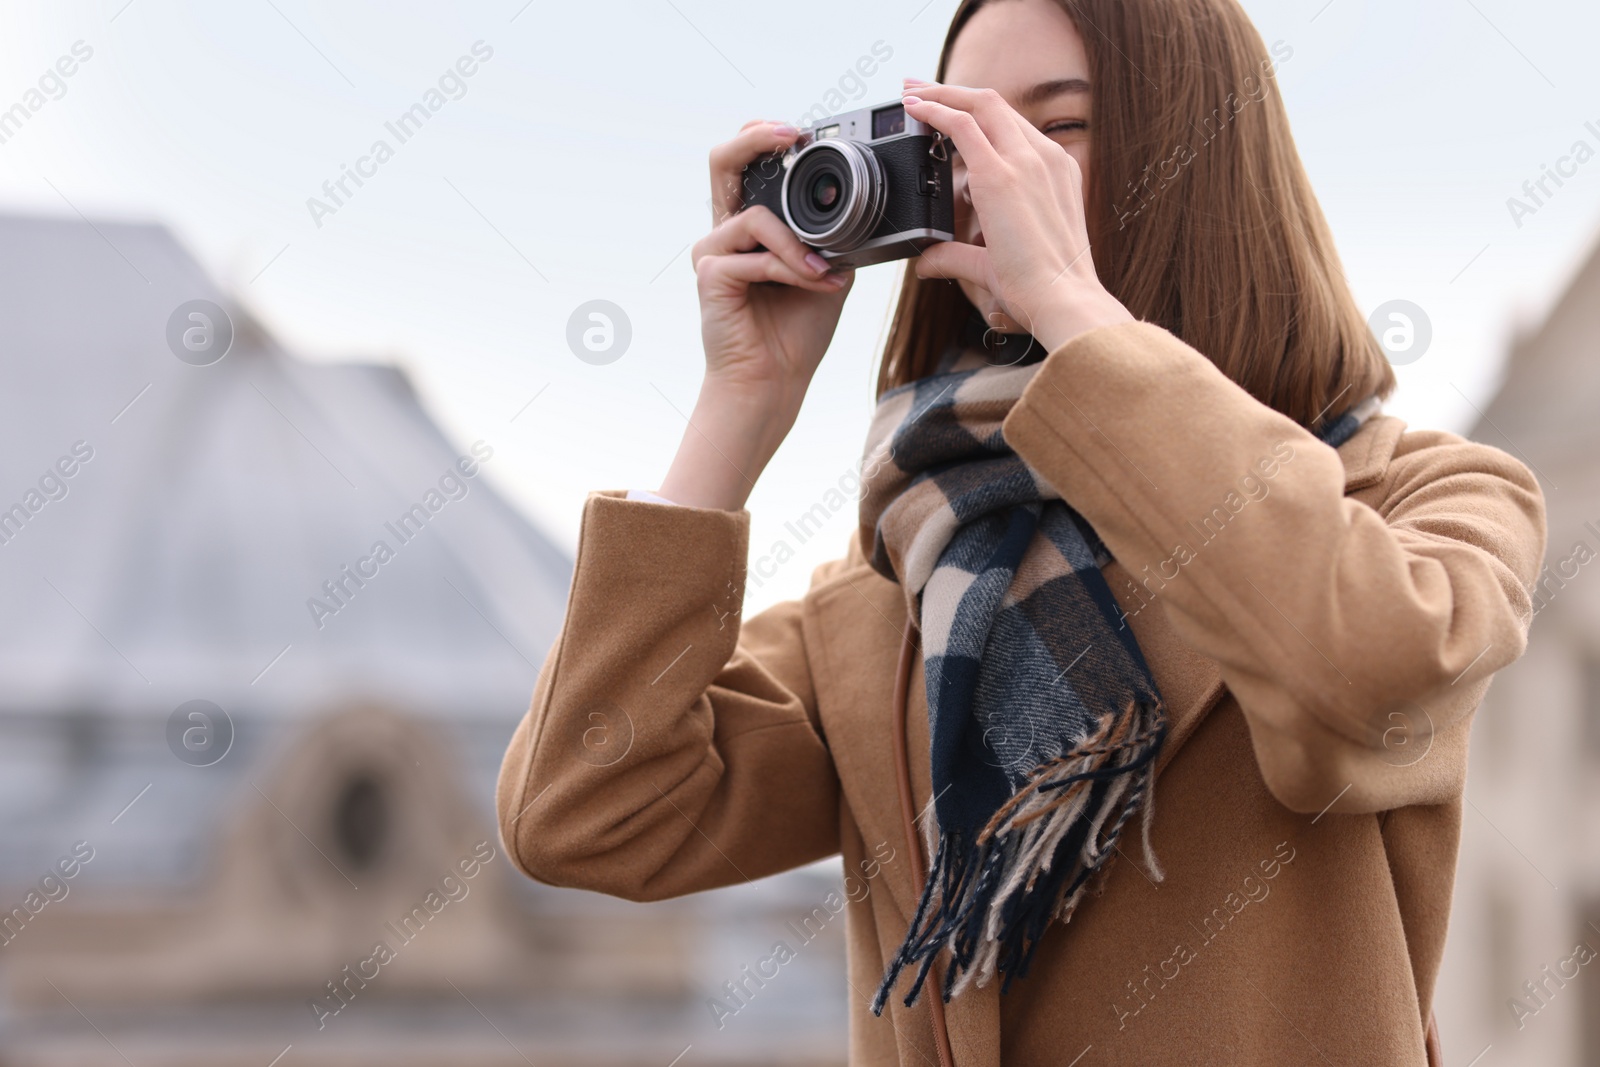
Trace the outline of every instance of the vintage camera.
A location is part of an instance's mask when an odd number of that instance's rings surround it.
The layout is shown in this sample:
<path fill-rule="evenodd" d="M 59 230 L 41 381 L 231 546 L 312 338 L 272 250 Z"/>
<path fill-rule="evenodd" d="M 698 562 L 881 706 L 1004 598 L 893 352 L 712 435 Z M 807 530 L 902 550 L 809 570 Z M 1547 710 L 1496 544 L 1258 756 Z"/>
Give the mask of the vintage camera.
<path fill-rule="evenodd" d="M 946 139 L 933 128 L 907 115 L 899 102 L 838 114 L 802 130 L 792 149 L 755 160 L 743 170 L 743 206 L 765 205 L 782 219 L 804 243 L 816 249 L 834 267 L 851 268 L 916 256 L 930 244 L 955 239 L 951 166 Z"/>

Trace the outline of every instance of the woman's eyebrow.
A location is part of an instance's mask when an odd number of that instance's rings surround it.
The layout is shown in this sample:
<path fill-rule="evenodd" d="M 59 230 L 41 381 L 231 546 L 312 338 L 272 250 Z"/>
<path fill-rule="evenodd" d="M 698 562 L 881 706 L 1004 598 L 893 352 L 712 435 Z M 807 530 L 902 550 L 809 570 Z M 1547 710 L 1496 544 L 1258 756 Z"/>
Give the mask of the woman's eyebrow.
<path fill-rule="evenodd" d="M 1086 93 L 1090 92 L 1090 83 L 1082 78 L 1065 78 L 1038 83 L 1021 93 L 1018 100 L 1019 106 L 1026 107 L 1034 106 L 1058 96 L 1067 94 Z"/>

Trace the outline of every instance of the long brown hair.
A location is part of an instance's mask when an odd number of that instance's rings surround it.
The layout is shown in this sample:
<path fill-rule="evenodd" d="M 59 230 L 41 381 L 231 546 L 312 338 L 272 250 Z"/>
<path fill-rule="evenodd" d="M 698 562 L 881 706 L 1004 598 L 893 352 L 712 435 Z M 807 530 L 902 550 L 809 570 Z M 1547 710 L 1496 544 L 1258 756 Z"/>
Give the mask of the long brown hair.
<path fill-rule="evenodd" d="M 1135 317 L 1161 326 L 1194 347 L 1257 399 L 1308 427 L 1373 394 L 1388 395 L 1395 377 L 1348 290 L 1327 226 L 1295 148 L 1273 71 L 1294 52 L 1280 42 L 1269 52 L 1237 0 L 1055 0 L 1077 26 L 1086 46 L 1092 90 L 1087 220 L 1093 258 L 1100 281 Z M 925 376 L 974 310 L 955 281 L 918 279 L 908 264 L 879 371 L 878 393 Z M 941 81 L 958 33 L 981 7 L 1000 0 L 963 0 L 950 23 L 937 70 Z"/>

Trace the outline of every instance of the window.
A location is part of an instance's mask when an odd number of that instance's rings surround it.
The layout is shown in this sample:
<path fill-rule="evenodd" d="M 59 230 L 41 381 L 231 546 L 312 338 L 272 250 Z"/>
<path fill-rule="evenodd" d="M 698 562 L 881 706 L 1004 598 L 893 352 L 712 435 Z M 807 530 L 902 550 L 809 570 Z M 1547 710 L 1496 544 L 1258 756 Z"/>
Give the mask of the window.
<path fill-rule="evenodd" d="M 1584 658 L 1580 680 L 1581 689 L 1580 702 L 1580 713 L 1583 719 L 1582 726 L 1583 735 L 1590 753 L 1600 755 L 1600 654 L 1592 654 Z"/>
<path fill-rule="evenodd" d="M 356 870 L 368 870 L 382 860 L 390 834 L 391 814 L 387 788 L 379 778 L 369 773 L 358 773 L 348 778 L 335 800 L 333 818 L 334 838 L 341 856 Z"/>

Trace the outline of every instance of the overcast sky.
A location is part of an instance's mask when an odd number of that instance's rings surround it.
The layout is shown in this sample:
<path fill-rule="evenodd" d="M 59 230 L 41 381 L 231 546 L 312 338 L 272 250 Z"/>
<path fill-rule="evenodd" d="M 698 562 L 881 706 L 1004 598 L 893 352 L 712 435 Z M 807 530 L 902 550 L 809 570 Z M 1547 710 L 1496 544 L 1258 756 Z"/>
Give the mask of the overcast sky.
<path fill-rule="evenodd" d="M 705 152 L 750 117 L 795 119 L 836 89 L 858 106 L 895 97 L 901 75 L 930 76 L 954 0 L 812 0 L 801 7 L 734 0 L 630 0 L 626 3 L 313 4 L 310 0 L 249 0 L 202 6 L 158 0 L 8 6 L 0 47 L 0 105 L 43 103 L 0 148 L 0 210 L 162 221 L 289 346 L 312 358 L 397 360 L 411 372 L 429 408 L 458 442 L 487 438 L 501 451 L 490 477 L 551 536 L 570 549 L 588 489 L 657 485 L 693 402 L 701 368 L 693 277 L 685 249 L 707 228 Z M 1536 320 L 1591 248 L 1600 224 L 1600 159 L 1587 160 L 1518 220 L 1506 202 L 1582 141 L 1600 150 L 1600 7 L 1567 0 L 1246 0 L 1264 38 L 1293 48 L 1278 72 L 1297 136 L 1363 311 L 1403 298 L 1424 308 L 1434 327 L 1429 352 L 1400 371 L 1401 390 L 1388 409 L 1416 425 L 1465 430 L 1493 391 L 1511 331 Z M 802 592 L 813 566 L 840 553 L 855 521 L 848 507 L 804 545 L 784 528 L 856 465 L 871 405 L 872 372 L 898 267 L 863 270 L 797 428 L 751 498 L 753 556 L 785 539 L 797 556 L 749 595 L 752 608 Z M 578 360 L 565 340 L 573 309 L 598 298 L 624 308 L 633 336 L 623 357 L 603 366 Z M 386 129 L 458 65 L 427 124 L 403 141 Z M 333 201 L 322 188 L 359 164 L 369 175 Z M 858 59 L 890 54 L 864 86 L 853 80 Z M 393 156 L 362 162 L 381 138 Z"/>

